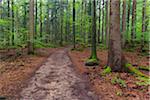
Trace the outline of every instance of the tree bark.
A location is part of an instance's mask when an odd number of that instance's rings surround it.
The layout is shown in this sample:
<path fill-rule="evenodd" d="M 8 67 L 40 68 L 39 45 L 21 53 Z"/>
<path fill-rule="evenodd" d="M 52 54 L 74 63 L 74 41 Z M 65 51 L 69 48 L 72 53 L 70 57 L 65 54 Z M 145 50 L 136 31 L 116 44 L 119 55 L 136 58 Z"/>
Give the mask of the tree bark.
<path fill-rule="evenodd" d="M 110 13 L 109 15 L 110 11 L 110 7 L 109 9 L 110 5 L 110 0 L 107 0 L 106 3 L 106 27 L 105 32 L 106 30 L 105 34 L 106 32 L 106 45 L 108 48 L 109 42 L 109 36 L 110 30 L 109 32 L 110 28 Z"/>
<path fill-rule="evenodd" d="M 130 22 L 130 18 L 131 6 L 131 0 L 128 0 L 128 5 L 127 18 L 127 30 L 126 43 L 129 42 L 129 35 L 130 31 L 129 30 Z"/>
<path fill-rule="evenodd" d="M 35 40 L 37 37 L 37 25 L 38 13 L 38 4 L 37 0 L 35 0 L 35 20 L 34 25 L 35 23 L 34 27 L 36 28 L 34 28 Z"/>
<path fill-rule="evenodd" d="M 92 50 L 91 59 L 97 59 L 96 46 L 96 0 L 93 0 L 93 1 L 92 5 L 93 4 L 92 8 L 93 6 L 92 13 Z"/>
<path fill-rule="evenodd" d="M 123 4 L 122 9 L 123 7 L 122 20 L 122 47 L 124 47 L 125 43 L 125 38 L 126 38 L 128 37 L 125 37 L 126 31 L 126 0 L 123 0 Z"/>
<path fill-rule="evenodd" d="M 60 44 L 62 47 L 63 43 L 63 28 L 64 24 L 63 26 L 64 19 L 63 21 L 64 15 L 63 2 L 63 0 L 61 0 L 61 13 L 60 11 L 61 15 L 61 19 L 60 17 L 61 23 L 60 22 L 61 27 L 60 25 L 61 30 L 60 39 Z"/>
<path fill-rule="evenodd" d="M 73 0 L 73 48 L 76 48 L 76 44 L 75 33 L 75 13 L 76 15 L 75 10 L 75 0 Z"/>
<path fill-rule="evenodd" d="M 42 19 L 42 0 L 40 0 L 40 37 L 42 37 L 42 33 L 43 29 L 42 31 L 43 26 Z"/>
<path fill-rule="evenodd" d="M 110 0 L 110 8 L 111 6 L 110 11 L 110 37 L 109 44 L 108 59 L 108 66 L 110 66 L 113 72 L 114 71 L 122 71 L 123 67 L 122 69 L 122 55 L 121 40 L 120 24 L 120 0 Z"/>
<path fill-rule="evenodd" d="M 89 0 L 88 6 L 88 10 L 89 22 L 89 27 L 88 38 L 88 42 L 90 45 L 91 41 L 91 31 L 92 33 L 91 28 L 92 30 L 91 26 L 92 18 L 91 20 L 92 12 L 91 14 L 92 10 L 91 12 L 92 8 L 92 0 Z"/>
<path fill-rule="evenodd" d="M 103 0 L 102 4 L 103 2 L 102 6 L 103 4 L 102 11 L 102 42 L 104 45 L 104 17 L 105 19 L 104 15 L 105 16 L 104 14 L 105 10 L 104 12 L 105 4 L 104 0 Z"/>
<path fill-rule="evenodd" d="M 98 43 L 100 43 L 100 39 L 101 29 L 101 0 L 99 2 L 99 21 L 98 25 L 99 23 L 98 29 L 98 33 L 97 37 Z"/>
<path fill-rule="evenodd" d="M 131 41 L 133 45 L 134 43 L 133 42 L 135 41 L 136 37 L 136 0 L 133 0 L 132 14 L 132 23 L 131 36 Z"/>
<path fill-rule="evenodd" d="M 16 44 L 14 42 L 14 25 L 15 27 L 14 23 L 15 25 L 14 20 L 14 0 L 12 0 L 11 2 L 11 6 L 12 10 L 11 8 L 12 14 L 12 35 L 11 40 L 12 38 L 11 42 L 12 40 L 12 45 Z"/>
<path fill-rule="evenodd" d="M 144 42 L 145 38 L 144 40 L 144 35 L 146 31 L 146 0 L 143 0 L 143 4 L 142 13 L 142 29 L 141 42 L 141 50 L 143 50 L 145 42 L 144 44 Z"/>
<path fill-rule="evenodd" d="M 10 0 L 7 0 L 7 4 L 8 14 L 7 15 L 9 19 L 10 17 Z M 7 40 L 8 40 L 7 46 L 8 45 L 10 45 L 10 38 L 9 35 Z M 10 31 L 10 27 L 8 27 L 8 31 Z"/>
<path fill-rule="evenodd" d="M 29 21 L 29 34 L 28 47 L 28 54 L 32 54 L 34 51 L 34 43 L 33 45 L 34 41 L 34 0 L 30 0 L 29 11 L 29 18 L 30 16 Z"/>
<path fill-rule="evenodd" d="M 87 66 L 91 66 L 98 65 L 99 64 L 97 56 L 96 45 L 96 0 L 92 0 L 92 44 L 91 51 L 91 55 L 87 62 L 86 63 Z"/>

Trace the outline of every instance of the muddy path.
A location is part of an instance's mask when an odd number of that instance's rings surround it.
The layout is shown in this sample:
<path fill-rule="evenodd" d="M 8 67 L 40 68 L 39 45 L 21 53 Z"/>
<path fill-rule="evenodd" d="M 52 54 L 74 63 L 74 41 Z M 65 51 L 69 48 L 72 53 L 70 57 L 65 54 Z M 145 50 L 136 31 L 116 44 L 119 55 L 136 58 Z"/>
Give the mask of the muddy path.
<path fill-rule="evenodd" d="M 61 50 L 55 51 L 47 60 L 47 62 L 40 67 L 36 72 L 35 74 L 30 80 L 27 85 L 28 86 L 23 89 L 22 88 L 22 92 L 20 92 L 20 96 L 19 100 L 99 100 L 97 96 L 91 91 L 90 91 L 88 83 L 86 79 L 82 76 L 78 74 L 77 74 L 72 65 L 72 63 L 67 53 L 67 49 L 63 49 Z"/>

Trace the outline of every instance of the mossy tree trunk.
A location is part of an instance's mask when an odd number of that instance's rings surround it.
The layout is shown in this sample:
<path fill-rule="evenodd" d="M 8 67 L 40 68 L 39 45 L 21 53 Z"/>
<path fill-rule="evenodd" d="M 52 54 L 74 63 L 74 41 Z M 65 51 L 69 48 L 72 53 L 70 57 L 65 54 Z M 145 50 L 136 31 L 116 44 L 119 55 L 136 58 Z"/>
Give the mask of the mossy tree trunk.
<path fill-rule="evenodd" d="M 96 0 L 93 0 L 92 3 L 92 43 L 91 52 L 91 56 L 86 63 L 87 66 L 91 66 L 98 65 L 98 61 L 96 49 Z"/>
<path fill-rule="evenodd" d="M 91 58 L 93 59 L 97 59 L 96 46 L 96 0 L 93 0 L 92 7 L 93 7 L 92 12 L 92 51 Z"/>

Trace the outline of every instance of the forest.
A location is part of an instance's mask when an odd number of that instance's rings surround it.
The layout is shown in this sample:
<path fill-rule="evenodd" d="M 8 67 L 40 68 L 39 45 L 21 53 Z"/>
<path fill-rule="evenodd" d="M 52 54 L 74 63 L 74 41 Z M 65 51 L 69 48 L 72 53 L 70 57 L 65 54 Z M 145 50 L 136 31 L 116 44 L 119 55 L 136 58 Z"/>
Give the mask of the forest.
<path fill-rule="evenodd" d="M 149 50 L 150 42 L 150 0 L 0 0 L 0 100 L 149 100 L 150 98 L 150 48 Z"/>

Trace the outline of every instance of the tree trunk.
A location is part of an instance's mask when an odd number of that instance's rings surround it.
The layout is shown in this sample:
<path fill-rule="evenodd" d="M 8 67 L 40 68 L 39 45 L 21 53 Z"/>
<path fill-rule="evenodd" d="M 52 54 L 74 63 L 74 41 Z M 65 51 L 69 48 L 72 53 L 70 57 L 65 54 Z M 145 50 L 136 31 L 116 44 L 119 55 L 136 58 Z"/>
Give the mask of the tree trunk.
<path fill-rule="evenodd" d="M 144 40 L 144 35 L 146 31 L 146 0 L 143 0 L 143 4 L 142 13 L 142 29 L 141 42 L 141 49 L 143 52 L 144 45 L 145 43 L 144 42 L 145 38 Z"/>
<path fill-rule="evenodd" d="M 106 32 L 105 31 L 106 35 L 106 45 L 108 48 L 109 42 L 109 32 L 110 34 L 109 30 L 110 24 L 109 25 L 110 21 L 110 13 L 109 15 L 110 11 L 110 7 L 109 9 L 110 5 L 110 0 L 107 0 L 106 3 L 106 30 L 105 28 Z"/>
<path fill-rule="evenodd" d="M 7 17 L 8 16 L 9 19 L 10 17 L 10 0 L 7 0 L 7 5 L 8 13 Z M 10 45 L 10 37 L 8 35 L 8 41 L 7 45 Z M 8 31 L 10 31 L 10 27 L 8 27 Z"/>
<path fill-rule="evenodd" d="M 98 65 L 99 64 L 97 56 L 96 47 L 96 0 L 93 0 L 92 3 L 92 43 L 91 52 L 91 56 L 86 63 L 87 66 L 91 66 Z"/>
<path fill-rule="evenodd" d="M 61 27 L 60 25 L 61 31 L 60 40 L 60 44 L 62 47 L 63 43 L 63 28 L 64 24 L 63 26 L 64 19 L 63 21 L 64 15 L 63 2 L 63 0 L 61 0 L 61 13 L 60 11 L 61 15 L 61 19 L 60 17 L 61 23 L 60 22 Z"/>
<path fill-rule="evenodd" d="M 75 0 L 73 0 L 73 48 L 76 48 L 76 44 L 75 33 Z"/>
<path fill-rule="evenodd" d="M 96 0 L 93 0 L 93 1 L 92 5 L 93 4 L 92 8 L 93 6 L 92 13 L 92 51 L 91 58 L 93 59 L 97 59 L 96 46 Z"/>
<path fill-rule="evenodd" d="M 35 23 L 34 27 L 36 28 L 34 28 L 35 40 L 37 37 L 37 25 L 38 13 L 38 4 L 37 0 L 35 0 L 35 21 L 34 25 Z"/>
<path fill-rule="evenodd" d="M 101 5 L 103 5 L 102 10 L 102 42 L 104 45 L 104 20 L 105 16 L 104 18 L 105 15 L 104 14 L 105 10 L 104 12 L 105 4 L 104 0 L 103 0 L 103 4 Z"/>
<path fill-rule="evenodd" d="M 127 30 L 126 43 L 129 42 L 129 32 L 130 34 L 129 30 L 130 22 L 130 18 L 131 6 L 131 0 L 128 0 L 128 5 L 127 18 Z"/>
<path fill-rule="evenodd" d="M 34 51 L 34 43 L 33 45 L 34 41 L 34 0 L 30 0 L 29 11 L 29 34 L 28 47 L 28 54 L 32 54 Z"/>
<path fill-rule="evenodd" d="M 45 9 L 47 9 L 46 22 L 46 32 L 48 35 L 47 40 L 49 43 L 52 39 L 52 36 L 50 32 L 51 31 L 50 28 L 51 30 L 50 21 L 50 17 L 49 8 L 50 10 L 49 6 L 50 0 L 47 0 L 47 8 Z M 52 15 L 51 14 L 51 16 L 52 16 Z"/>
<path fill-rule="evenodd" d="M 110 11 L 110 39 L 109 44 L 108 59 L 108 66 L 110 66 L 113 72 L 114 71 L 122 71 L 123 67 L 122 69 L 122 55 L 121 40 L 120 24 L 120 0 L 110 0 L 110 8 L 111 6 Z"/>
<path fill-rule="evenodd" d="M 133 45 L 134 43 L 133 42 L 135 41 L 136 37 L 136 0 L 133 0 L 132 14 L 132 23 L 131 36 L 131 41 Z"/>
<path fill-rule="evenodd" d="M 11 8 L 12 6 L 11 12 L 12 10 L 12 38 L 11 36 L 12 45 L 16 44 L 14 42 L 14 23 L 15 25 L 14 20 L 14 0 L 12 0 L 11 3 Z"/>
<path fill-rule="evenodd" d="M 122 9 L 123 7 L 122 20 L 122 47 L 124 47 L 125 43 L 125 38 L 126 38 L 128 37 L 125 37 L 126 31 L 126 0 L 123 0 L 123 4 Z"/>
<path fill-rule="evenodd" d="M 99 23 L 98 29 L 98 33 L 97 37 L 98 43 L 100 43 L 100 39 L 101 27 L 101 0 L 99 2 L 99 21 L 98 25 Z"/>
<path fill-rule="evenodd" d="M 92 13 L 91 15 L 92 10 L 91 12 L 92 5 L 91 0 L 89 0 L 88 6 L 88 10 L 89 22 L 89 27 L 88 32 L 89 30 L 88 35 L 88 42 L 90 45 L 91 41 L 91 28 L 92 30 L 91 25 L 91 21 L 92 23 L 91 17 Z"/>
<path fill-rule="evenodd" d="M 42 31 L 43 26 L 42 19 L 42 0 L 40 0 L 40 37 L 42 37 L 42 33 L 43 29 Z"/>

